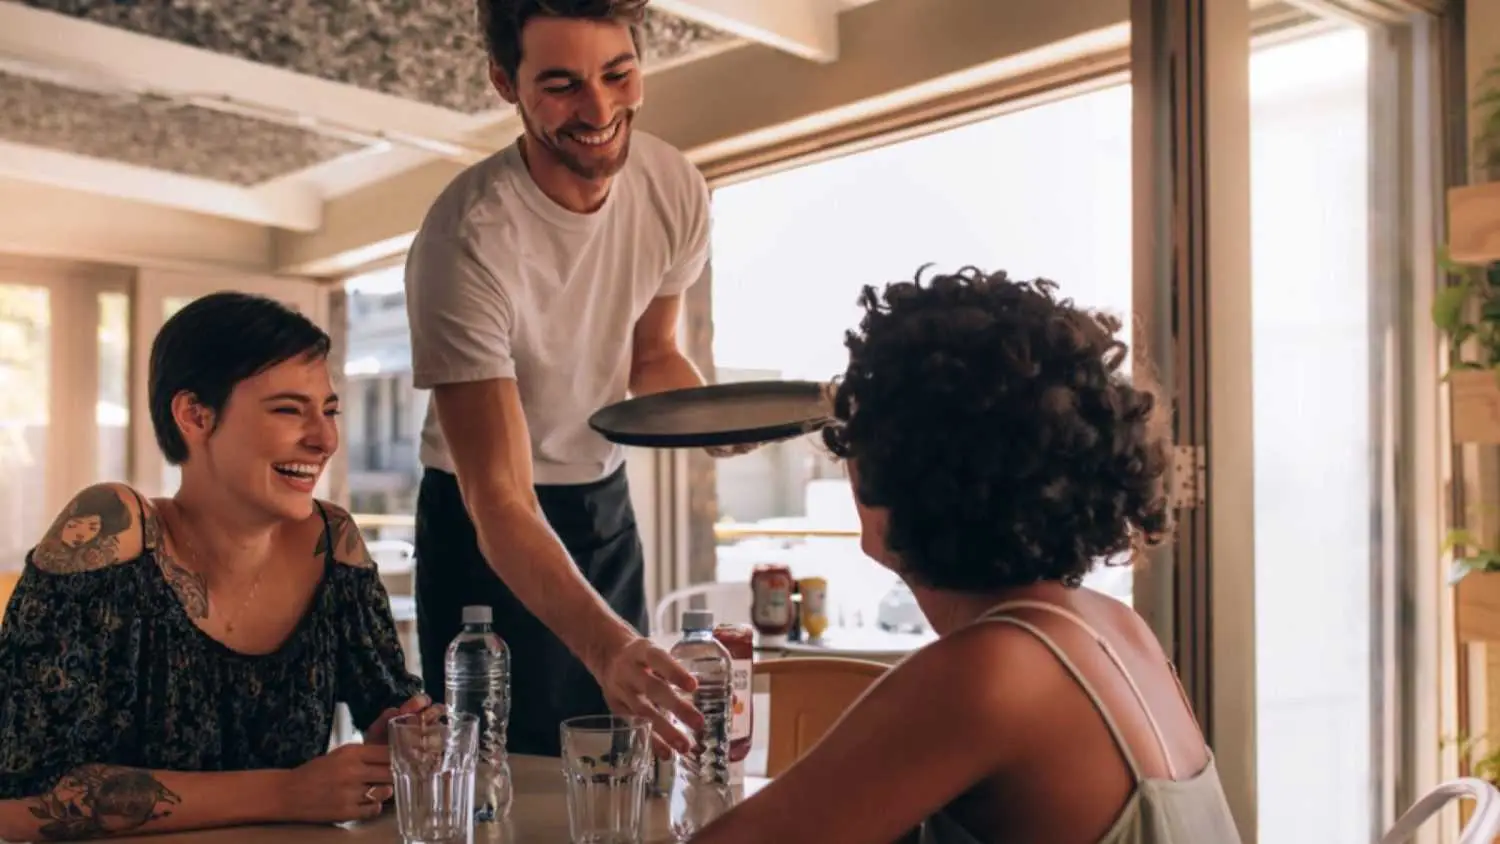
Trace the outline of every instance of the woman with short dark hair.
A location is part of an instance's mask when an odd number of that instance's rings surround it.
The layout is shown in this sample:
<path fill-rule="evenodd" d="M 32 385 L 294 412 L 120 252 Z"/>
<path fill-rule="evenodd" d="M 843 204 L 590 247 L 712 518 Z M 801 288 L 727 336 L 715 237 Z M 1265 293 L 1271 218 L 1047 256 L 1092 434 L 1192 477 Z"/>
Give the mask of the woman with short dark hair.
<path fill-rule="evenodd" d="M 151 421 L 164 456 L 182 469 L 181 487 L 173 497 L 147 501 L 124 484 L 99 484 L 77 494 L 32 551 L 0 629 L 0 840 L 65 839 L 276 821 L 335 822 L 376 815 L 392 792 L 385 726 L 393 715 L 426 707 L 418 680 L 407 672 L 386 595 L 360 534 L 346 510 L 314 499 L 313 489 L 338 444 L 337 403 L 328 369 L 329 336 L 307 319 L 271 299 L 219 292 L 193 301 L 167 320 L 152 345 L 149 381 Z M 346 702 L 366 741 L 328 752 L 336 702 Z"/>
<path fill-rule="evenodd" d="M 823 432 L 827 446 L 848 465 L 865 553 L 903 578 L 940 638 L 889 670 L 811 751 L 774 782 L 693 839 L 696 844 L 781 841 L 889 842 L 914 829 L 930 844 L 1047 842 L 1053 844 L 1236 844 L 1239 840 L 1209 751 L 1165 654 L 1146 623 L 1125 604 L 1080 585 L 1091 568 L 1165 539 L 1170 529 L 1165 414 L 1149 388 L 1128 376 L 1119 320 L 1059 300 L 1050 281 L 1020 282 L 971 269 L 864 290 L 862 324 L 846 338 L 850 361 L 834 395 L 834 423 Z"/>

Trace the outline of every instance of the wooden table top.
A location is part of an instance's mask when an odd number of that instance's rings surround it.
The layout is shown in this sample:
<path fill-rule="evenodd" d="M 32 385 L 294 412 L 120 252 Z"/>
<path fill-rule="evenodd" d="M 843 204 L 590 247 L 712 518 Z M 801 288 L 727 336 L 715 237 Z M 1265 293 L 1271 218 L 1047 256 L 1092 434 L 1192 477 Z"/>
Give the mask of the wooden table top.
<path fill-rule="evenodd" d="M 557 758 L 529 756 L 510 756 L 515 796 L 510 815 L 505 825 L 478 824 L 475 829 L 474 844 L 489 842 L 509 844 L 566 844 L 569 838 L 564 781 Z M 328 844 L 333 841 L 351 844 L 401 844 L 394 805 L 390 802 L 381 817 L 368 821 L 339 825 L 293 825 L 257 826 L 115 838 L 110 841 L 130 841 L 145 844 L 265 844 Z M 673 841 L 669 829 L 667 799 L 647 796 L 642 844 L 656 844 Z M 762 778 L 748 776 L 744 788 L 745 794 L 753 794 L 769 781 Z"/>

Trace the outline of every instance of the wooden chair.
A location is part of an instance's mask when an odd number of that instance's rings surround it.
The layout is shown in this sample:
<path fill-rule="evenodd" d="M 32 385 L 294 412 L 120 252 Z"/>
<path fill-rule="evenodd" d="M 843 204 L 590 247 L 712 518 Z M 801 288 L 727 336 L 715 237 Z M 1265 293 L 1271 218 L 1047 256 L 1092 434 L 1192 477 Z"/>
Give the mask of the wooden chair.
<path fill-rule="evenodd" d="M 837 721 L 890 666 L 883 663 L 845 658 L 801 657 L 767 660 L 755 663 L 753 673 L 766 677 L 769 682 L 770 725 L 767 748 L 766 775 L 773 778 L 781 774 L 821 739 Z"/>

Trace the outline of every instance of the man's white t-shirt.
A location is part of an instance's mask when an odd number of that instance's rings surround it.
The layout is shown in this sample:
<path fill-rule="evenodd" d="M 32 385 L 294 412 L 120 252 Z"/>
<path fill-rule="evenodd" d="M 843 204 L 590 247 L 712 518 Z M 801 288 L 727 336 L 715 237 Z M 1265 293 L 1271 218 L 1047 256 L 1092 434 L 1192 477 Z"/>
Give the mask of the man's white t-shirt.
<path fill-rule="evenodd" d="M 408 253 L 405 276 L 415 388 L 427 390 L 442 384 L 514 377 L 531 437 L 536 484 L 576 484 L 594 482 L 614 472 L 623 463 L 623 451 L 593 431 L 587 421 L 596 410 L 627 397 L 634 325 L 654 298 L 683 292 L 699 278 L 708 261 L 710 203 L 706 181 L 685 156 L 658 138 L 635 130 L 626 164 L 616 175 L 605 203 L 591 215 L 571 212 L 548 198 L 532 180 L 516 144 L 465 170 L 440 195 L 428 213 Z M 419 452 L 423 466 L 457 472 L 430 399 Z"/>

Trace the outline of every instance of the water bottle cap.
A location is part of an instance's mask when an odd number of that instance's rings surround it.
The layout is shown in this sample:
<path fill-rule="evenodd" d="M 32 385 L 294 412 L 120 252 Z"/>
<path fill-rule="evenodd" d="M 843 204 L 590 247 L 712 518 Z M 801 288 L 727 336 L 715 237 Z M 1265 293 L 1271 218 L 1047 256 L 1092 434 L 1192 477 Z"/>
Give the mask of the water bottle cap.
<path fill-rule="evenodd" d="M 714 623 L 713 612 L 708 610 L 687 610 L 682 613 L 681 628 L 684 632 L 706 631 L 712 630 Z"/>
<path fill-rule="evenodd" d="M 492 608 L 488 606 L 475 605 L 473 606 L 465 606 L 462 611 L 462 623 L 467 624 L 488 624 L 493 622 L 493 613 Z"/>

